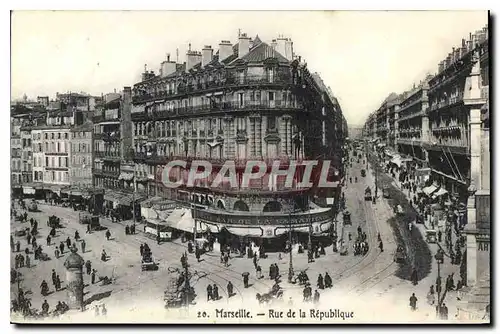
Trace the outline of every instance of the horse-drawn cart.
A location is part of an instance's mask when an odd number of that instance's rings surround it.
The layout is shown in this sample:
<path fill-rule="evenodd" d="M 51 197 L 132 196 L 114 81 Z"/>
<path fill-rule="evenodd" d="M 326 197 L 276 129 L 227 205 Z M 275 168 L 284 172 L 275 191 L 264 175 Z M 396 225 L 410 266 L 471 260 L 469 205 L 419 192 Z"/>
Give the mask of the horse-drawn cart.
<path fill-rule="evenodd" d="M 101 227 L 100 223 L 99 216 L 95 215 L 91 215 L 87 213 L 79 213 L 79 220 L 80 224 L 89 224 L 91 230 L 99 230 Z"/>
<path fill-rule="evenodd" d="M 365 194 L 364 196 L 365 200 L 372 200 L 372 195 L 370 187 L 367 187 L 365 190 Z"/>

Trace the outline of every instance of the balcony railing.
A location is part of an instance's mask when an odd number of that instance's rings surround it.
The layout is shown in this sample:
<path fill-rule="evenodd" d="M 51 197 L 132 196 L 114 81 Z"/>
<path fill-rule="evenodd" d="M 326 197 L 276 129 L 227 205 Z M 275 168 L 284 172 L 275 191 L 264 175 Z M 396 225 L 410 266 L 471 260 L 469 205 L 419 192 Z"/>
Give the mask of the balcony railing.
<path fill-rule="evenodd" d="M 242 212 L 234 211 L 196 210 L 196 218 L 208 222 L 217 222 L 227 224 L 255 226 L 264 225 L 279 225 L 286 226 L 300 224 L 309 224 L 331 220 L 331 212 L 328 211 L 312 213 L 308 212 L 302 212 L 290 214 L 285 212 L 279 212 L 254 214 Z"/>
<path fill-rule="evenodd" d="M 99 158 L 112 159 L 120 159 L 120 153 L 118 152 L 106 151 L 108 152 L 96 151 L 98 152 L 94 152 L 95 157 Z"/>
<path fill-rule="evenodd" d="M 96 175 L 104 176 L 109 177 L 118 178 L 120 174 L 120 170 L 109 170 L 97 169 L 93 169 L 93 174 Z"/>
<path fill-rule="evenodd" d="M 292 84 L 292 77 L 289 75 L 281 75 L 277 74 L 272 77 L 259 75 L 248 75 L 244 77 L 230 76 L 224 79 L 202 83 L 191 83 L 186 85 L 182 85 L 177 88 L 177 91 L 158 90 L 154 92 L 149 92 L 145 94 L 138 94 L 133 96 L 132 101 L 135 103 L 141 103 L 149 100 L 160 99 L 191 93 L 200 92 L 207 90 L 220 88 L 227 86 L 232 86 L 256 84 L 261 85 L 285 85 Z"/>
<path fill-rule="evenodd" d="M 175 116 L 209 114 L 223 111 L 227 112 L 231 111 L 248 110 L 284 109 L 292 109 L 296 110 L 303 109 L 300 104 L 295 102 L 282 100 L 265 101 L 261 102 L 246 100 L 241 102 L 222 102 L 210 105 L 183 107 L 179 107 L 167 110 L 156 110 L 145 113 L 137 113 L 133 114 L 133 120 L 160 119 Z"/>

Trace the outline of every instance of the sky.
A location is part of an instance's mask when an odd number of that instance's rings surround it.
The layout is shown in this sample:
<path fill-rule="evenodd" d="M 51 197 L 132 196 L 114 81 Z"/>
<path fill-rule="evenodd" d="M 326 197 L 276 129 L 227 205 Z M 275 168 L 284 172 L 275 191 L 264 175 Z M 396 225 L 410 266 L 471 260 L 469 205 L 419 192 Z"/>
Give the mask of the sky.
<path fill-rule="evenodd" d="M 331 87 L 341 106 L 348 123 L 354 125 L 362 125 L 370 112 L 376 109 L 391 92 L 402 93 L 424 78 L 427 73 L 435 73 L 439 62 L 471 32 L 481 29 L 488 21 L 487 11 L 348 12 L 330 11 L 240 11 L 206 12 L 124 11 L 14 11 L 11 20 L 11 97 L 16 100 L 25 94 L 30 98 L 49 95 L 52 99 L 57 92 L 85 92 L 96 95 L 122 90 L 124 86 L 132 86 L 139 81 L 145 64 L 157 73 L 168 52 L 175 61 L 177 48 L 180 62 L 185 62 L 185 53 L 190 42 L 192 50 L 200 51 L 204 45 L 210 45 L 216 50 L 221 40 L 230 40 L 233 44 L 237 42 L 238 30 L 253 37 L 257 34 L 264 43 L 281 36 L 292 38 L 294 45 L 294 52 L 305 60 L 310 71 L 319 73 L 326 85 Z"/>

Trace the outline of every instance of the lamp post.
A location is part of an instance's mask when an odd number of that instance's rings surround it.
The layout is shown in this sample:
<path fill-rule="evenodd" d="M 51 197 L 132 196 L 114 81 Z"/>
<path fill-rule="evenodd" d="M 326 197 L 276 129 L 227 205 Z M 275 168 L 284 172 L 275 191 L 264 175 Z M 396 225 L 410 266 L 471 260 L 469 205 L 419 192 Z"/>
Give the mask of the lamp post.
<path fill-rule="evenodd" d="M 291 217 L 292 215 L 290 211 L 289 216 L 289 238 L 290 248 L 289 263 L 288 282 L 291 283 L 294 275 L 292 252 L 293 249 L 292 244 L 292 222 Z"/>
<path fill-rule="evenodd" d="M 436 282 L 436 290 L 438 297 L 438 303 L 436 311 L 436 317 L 440 313 L 442 301 L 443 301 L 446 291 L 443 294 L 442 299 L 441 296 L 441 282 L 440 267 L 442 263 L 443 265 L 444 259 L 444 253 L 442 249 L 439 249 L 434 257 L 435 257 L 436 261 L 438 265 L 438 272 Z"/>

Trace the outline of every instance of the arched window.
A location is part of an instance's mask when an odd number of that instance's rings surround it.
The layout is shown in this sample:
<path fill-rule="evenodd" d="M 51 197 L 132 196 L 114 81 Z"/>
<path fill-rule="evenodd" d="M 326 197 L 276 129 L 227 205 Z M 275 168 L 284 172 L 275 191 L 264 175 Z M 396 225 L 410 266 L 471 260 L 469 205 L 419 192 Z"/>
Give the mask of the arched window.
<path fill-rule="evenodd" d="M 267 203 L 266 204 L 263 209 L 263 212 L 280 212 L 282 208 L 281 204 L 279 202 L 275 201 L 271 201 Z"/>
<path fill-rule="evenodd" d="M 217 208 L 220 209 L 225 209 L 225 205 L 223 201 L 219 199 L 217 202 Z"/>
<path fill-rule="evenodd" d="M 238 211 L 249 211 L 249 208 L 247 204 L 241 200 L 239 200 L 234 203 L 233 210 Z"/>

